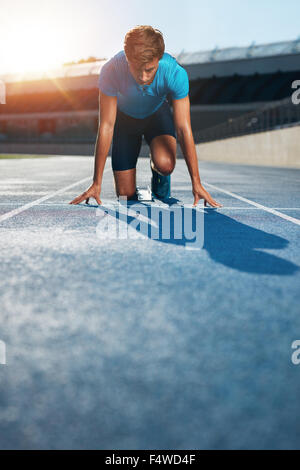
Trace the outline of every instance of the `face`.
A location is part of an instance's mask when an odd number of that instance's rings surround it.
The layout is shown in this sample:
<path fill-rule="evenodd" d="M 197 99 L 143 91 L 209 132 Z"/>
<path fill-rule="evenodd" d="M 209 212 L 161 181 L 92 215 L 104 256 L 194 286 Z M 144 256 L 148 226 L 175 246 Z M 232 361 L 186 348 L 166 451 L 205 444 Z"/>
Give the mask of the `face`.
<path fill-rule="evenodd" d="M 142 65 L 136 62 L 127 60 L 131 74 L 139 85 L 145 85 L 150 84 L 153 80 L 159 65 L 159 60 L 160 59 L 156 58 L 152 60 L 152 61 Z"/>

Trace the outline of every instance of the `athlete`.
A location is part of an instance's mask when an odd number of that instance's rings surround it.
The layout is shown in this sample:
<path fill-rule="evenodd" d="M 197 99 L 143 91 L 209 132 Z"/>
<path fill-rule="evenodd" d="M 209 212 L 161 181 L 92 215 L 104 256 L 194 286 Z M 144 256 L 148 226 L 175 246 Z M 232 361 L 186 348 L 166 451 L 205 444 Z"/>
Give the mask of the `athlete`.
<path fill-rule="evenodd" d="M 170 175 L 174 170 L 176 159 L 176 137 L 179 142 L 191 177 L 194 206 L 202 199 L 213 207 L 221 207 L 202 186 L 198 168 L 198 161 L 191 127 L 189 94 L 189 84 L 187 72 L 177 63 L 176 59 L 166 52 L 162 33 L 150 26 L 136 26 L 125 35 L 124 49 L 107 62 L 101 69 L 99 80 L 99 101 L 100 105 L 99 128 L 96 143 L 93 183 L 86 191 L 70 202 L 70 204 L 77 204 L 92 197 L 101 205 L 100 195 L 103 173 L 107 156 L 112 142 L 112 166 L 117 197 L 125 196 L 130 200 L 137 199 L 136 180 L 136 166 L 143 135 L 150 148 L 150 164 L 152 172 L 151 187 L 152 191 L 157 198 L 165 200 L 170 196 Z M 173 117 L 166 97 L 171 95 L 173 107 Z"/>

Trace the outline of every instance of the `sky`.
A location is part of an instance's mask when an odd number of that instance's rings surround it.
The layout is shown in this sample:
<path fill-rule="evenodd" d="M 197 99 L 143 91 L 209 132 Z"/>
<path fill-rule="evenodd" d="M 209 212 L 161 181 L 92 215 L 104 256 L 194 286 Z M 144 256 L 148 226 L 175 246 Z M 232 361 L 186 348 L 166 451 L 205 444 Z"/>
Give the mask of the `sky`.
<path fill-rule="evenodd" d="M 0 74 L 13 73 L 24 73 L 32 71 L 44 71 L 58 67 L 65 62 L 75 61 L 92 56 L 109 58 L 123 48 L 124 36 L 129 29 L 139 24 L 148 24 L 161 30 L 165 39 L 166 51 L 172 54 L 177 54 L 183 50 L 189 52 L 236 46 L 246 46 L 254 42 L 258 44 L 289 40 L 294 40 L 300 37 L 300 0 L 149 0 L 145 2 L 138 0 L 0 0 Z"/>

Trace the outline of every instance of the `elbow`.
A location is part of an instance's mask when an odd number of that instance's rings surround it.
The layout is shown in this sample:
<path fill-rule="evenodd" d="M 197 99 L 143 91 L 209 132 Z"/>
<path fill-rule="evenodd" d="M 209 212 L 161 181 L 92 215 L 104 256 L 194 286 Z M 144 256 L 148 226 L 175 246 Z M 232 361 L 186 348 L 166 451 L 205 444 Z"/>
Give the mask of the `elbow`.
<path fill-rule="evenodd" d="M 114 129 L 115 122 L 105 122 L 101 123 L 100 121 L 99 129 L 100 133 L 113 133 Z"/>
<path fill-rule="evenodd" d="M 181 127 L 176 127 L 177 140 L 181 141 L 187 138 L 191 135 L 192 135 L 192 131 L 190 127 L 188 126 L 179 126 Z"/>

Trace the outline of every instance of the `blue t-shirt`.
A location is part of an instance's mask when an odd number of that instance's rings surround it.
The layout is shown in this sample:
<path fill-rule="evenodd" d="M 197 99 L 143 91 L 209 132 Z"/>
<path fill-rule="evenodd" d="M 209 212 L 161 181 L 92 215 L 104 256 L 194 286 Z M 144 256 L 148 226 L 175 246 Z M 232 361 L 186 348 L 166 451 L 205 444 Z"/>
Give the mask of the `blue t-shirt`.
<path fill-rule="evenodd" d="M 105 63 L 100 72 L 99 81 L 99 87 L 100 91 L 109 96 L 117 96 L 117 104 L 119 109 L 126 114 L 132 117 L 142 119 L 154 113 L 163 103 L 170 92 L 172 99 L 181 99 L 187 96 L 189 92 L 189 82 L 187 73 L 184 68 L 180 66 L 174 57 L 165 52 L 159 63 L 154 79 L 150 85 L 139 85 L 135 80 L 130 72 L 124 51 L 121 51 Z"/>

